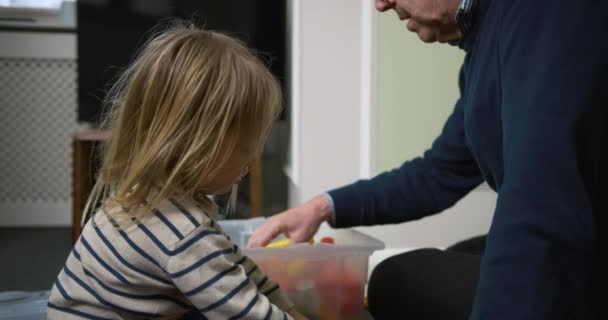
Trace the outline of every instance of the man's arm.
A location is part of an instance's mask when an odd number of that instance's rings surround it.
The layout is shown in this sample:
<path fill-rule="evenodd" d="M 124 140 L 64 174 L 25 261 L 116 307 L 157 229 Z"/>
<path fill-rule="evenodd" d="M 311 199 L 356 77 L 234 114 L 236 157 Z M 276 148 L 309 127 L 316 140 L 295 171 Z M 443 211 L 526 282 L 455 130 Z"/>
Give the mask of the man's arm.
<path fill-rule="evenodd" d="M 463 106 L 459 99 L 452 114 L 448 119 L 442 132 L 424 156 L 404 163 L 400 168 L 381 174 L 369 180 L 362 180 L 352 184 L 329 192 L 334 208 L 333 226 L 344 227 L 405 222 L 437 213 L 451 206 L 483 181 L 479 168 L 466 143 Z M 461 94 L 465 83 L 462 69 L 460 79 Z"/>

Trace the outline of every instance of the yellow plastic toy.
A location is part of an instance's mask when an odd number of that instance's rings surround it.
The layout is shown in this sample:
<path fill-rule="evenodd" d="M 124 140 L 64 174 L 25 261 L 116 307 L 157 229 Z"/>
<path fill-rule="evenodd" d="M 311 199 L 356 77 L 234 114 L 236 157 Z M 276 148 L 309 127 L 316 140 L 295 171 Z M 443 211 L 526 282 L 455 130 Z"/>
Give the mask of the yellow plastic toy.
<path fill-rule="evenodd" d="M 272 248 L 289 246 L 291 244 L 291 240 L 289 239 L 286 239 L 277 241 L 271 243 L 266 246 L 268 248 Z M 312 238 L 307 241 L 309 242 L 307 243 L 314 244 L 314 239 Z"/>

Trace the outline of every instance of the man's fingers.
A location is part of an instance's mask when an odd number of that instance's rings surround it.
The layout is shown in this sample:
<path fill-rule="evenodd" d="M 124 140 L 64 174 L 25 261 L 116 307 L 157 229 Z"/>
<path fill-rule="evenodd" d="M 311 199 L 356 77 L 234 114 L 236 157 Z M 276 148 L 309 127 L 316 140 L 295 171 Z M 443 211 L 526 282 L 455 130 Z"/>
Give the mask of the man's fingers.
<path fill-rule="evenodd" d="M 270 224 L 264 225 L 256 229 L 254 233 L 248 242 L 247 247 L 260 247 L 265 246 L 281 233 L 280 225 L 272 223 Z"/>
<path fill-rule="evenodd" d="M 302 242 L 307 242 L 312 238 L 313 238 L 315 234 L 318 229 L 318 226 L 311 225 L 310 222 L 304 222 L 297 230 L 293 230 L 288 236 L 292 241 L 297 243 Z"/>
<path fill-rule="evenodd" d="M 291 236 L 290 239 L 293 243 L 297 243 L 306 242 L 311 238 L 305 234 L 301 233 L 298 233 Z"/>

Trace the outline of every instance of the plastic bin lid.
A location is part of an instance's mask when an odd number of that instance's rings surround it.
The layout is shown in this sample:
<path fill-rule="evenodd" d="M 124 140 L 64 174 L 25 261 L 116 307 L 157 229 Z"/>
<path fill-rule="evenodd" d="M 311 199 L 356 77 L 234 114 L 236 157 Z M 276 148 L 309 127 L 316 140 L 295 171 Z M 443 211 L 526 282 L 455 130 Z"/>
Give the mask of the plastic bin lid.
<path fill-rule="evenodd" d="M 352 229 L 333 229 L 327 223 L 323 223 L 315 236 L 316 243 L 313 245 L 307 243 L 295 244 L 286 247 L 268 248 L 248 248 L 244 249 L 245 254 L 252 256 L 262 256 L 267 255 L 272 252 L 282 256 L 294 256 L 312 258 L 325 258 L 329 255 L 336 256 L 371 255 L 374 251 L 384 249 L 385 245 L 382 241 Z M 248 237 L 256 228 L 265 222 L 266 218 L 255 218 L 253 219 L 227 220 L 223 220 L 219 222 L 225 232 L 234 237 L 236 234 Z M 332 244 L 318 243 L 319 239 L 326 236 L 332 236 L 335 240 L 336 244 Z M 285 239 L 283 235 L 274 240 Z"/>

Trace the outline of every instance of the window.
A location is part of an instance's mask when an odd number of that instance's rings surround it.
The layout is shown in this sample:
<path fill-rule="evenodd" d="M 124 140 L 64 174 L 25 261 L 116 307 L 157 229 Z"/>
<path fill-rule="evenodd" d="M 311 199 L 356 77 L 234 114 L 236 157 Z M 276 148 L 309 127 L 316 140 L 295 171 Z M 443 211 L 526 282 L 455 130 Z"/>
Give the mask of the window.
<path fill-rule="evenodd" d="M 0 8 L 6 7 L 9 8 L 15 8 L 36 9 L 59 10 L 61 6 L 62 0 L 0 0 Z"/>

